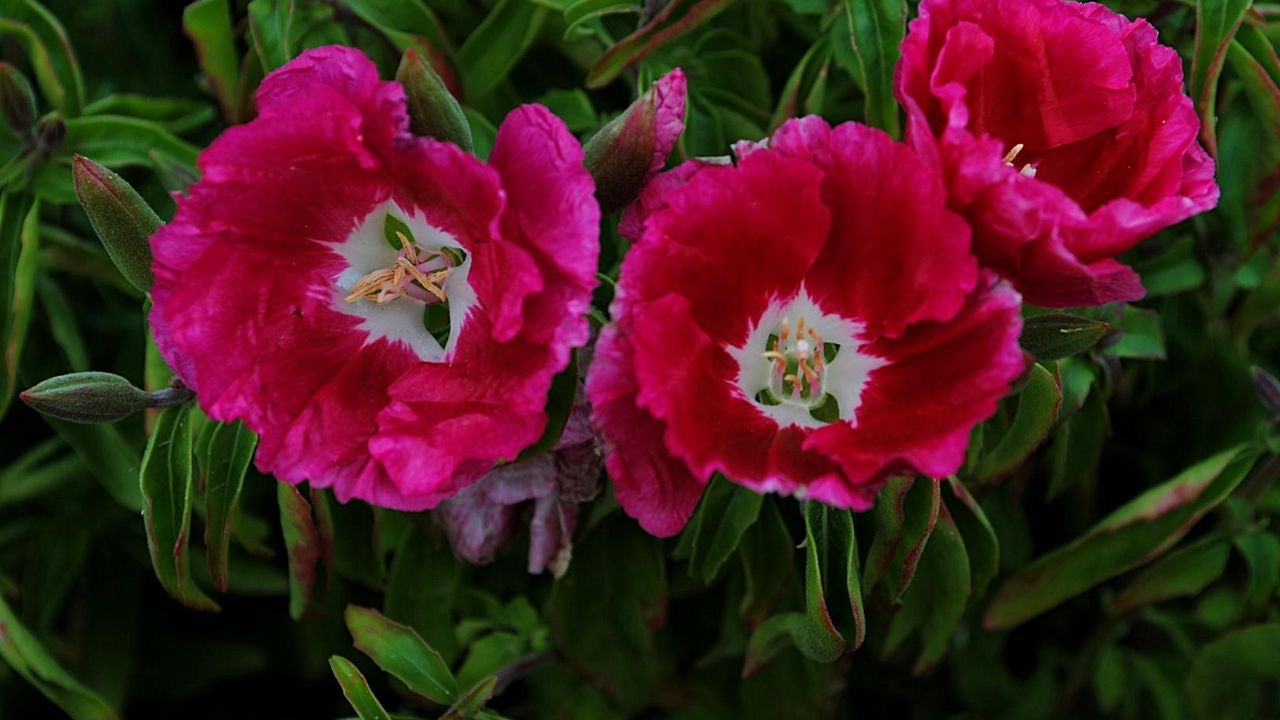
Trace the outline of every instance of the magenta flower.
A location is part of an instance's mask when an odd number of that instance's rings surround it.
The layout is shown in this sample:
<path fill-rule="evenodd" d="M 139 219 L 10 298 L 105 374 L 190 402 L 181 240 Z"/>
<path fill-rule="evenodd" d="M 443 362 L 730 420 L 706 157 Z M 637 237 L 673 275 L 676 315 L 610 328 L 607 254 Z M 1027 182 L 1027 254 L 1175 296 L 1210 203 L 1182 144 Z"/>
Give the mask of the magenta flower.
<path fill-rule="evenodd" d="M 612 323 L 602 333 L 586 387 L 619 502 L 653 534 L 672 535 L 685 524 L 712 472 L 761 491 L 801 494 L 840 507 L 867 508 L 880 484 L 892 473 L 914 471 L 937 477 L 959 469 L 972 426 L 989 416 L 1026 364 L 1017 343 L 1021 327 L 1019 295 L 976 267 L 966 223 L 945 208 L 946 190 L 931 166 L 881 132 L 851 123 L 832 128 L 816 117 L 784 123 L 766 146 L 751 146 L 736 166 L 689 162 L 657 180 L 639 206 L 651 213 L 634 221 L 644 231 L 623 262 Z"/>
<path fill-rule="evenodd" d="M 543 433 L 549 382 L 590 334 L 585 315 L 595 281 L 599 213 L 579 145 L 561 122 L 540 106 L 520 106 L 501 125 L 488 165 L 448 144 L 410 135 L 402 86 L 379 80 L 373 63 L 355 49 L 330 47 L 309 51 L 264 79 L 257 95 L 258 118 L 223 133 L 199 158 L 203 179 L 180 199 L 176 218 L 151 238 L 156 279 L 150 318 L 159 348 L 213 419 L 242 419 L 261 436 L 256 465 L 286 482 L 332 487 L 340 500 L 359 498 L 381 506 L 411 510 L 432 507 L 519 453 Z"/>
<path fill-rule="evenodd" d="M 896 79 L 897 93 L 908 112 L 908 139 L 927 155 L 939 156 L 948 176 L 952 202 L 974 226 L 974 249 L 982 263 L 1010 279 L 1028 302 L 1053 308 L 1136 300 L 1145 294 L 1137 274 L 1114 258 L 1157 231 L 1217 205 L 1213 162 L 1196 141 L 1200 122 L 1183 90 L 1181 63 L 1176 51 L 1158 44 L 1155 30 L 1145 20 L 1130 21 L 1098 4 L 1058 0 L 924 0 L 904 42 Z"/>

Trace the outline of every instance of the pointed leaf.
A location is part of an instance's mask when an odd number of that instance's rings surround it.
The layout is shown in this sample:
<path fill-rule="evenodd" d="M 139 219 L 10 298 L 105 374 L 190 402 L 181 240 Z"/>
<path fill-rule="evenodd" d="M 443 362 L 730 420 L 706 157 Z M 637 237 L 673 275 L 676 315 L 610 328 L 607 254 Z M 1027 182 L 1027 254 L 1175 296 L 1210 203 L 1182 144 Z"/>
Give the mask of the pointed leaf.
<path fill-rule="evenodd" d="M 914 673 L 921 674 L 935 665 L 943 656 L 958 626 L 971 593 L 970 567 L 965 545 L 946 505 L 940 508 L 937 525 L 922 555 L 915 579 L 903 597 L 902 606 L 894 617 L 884 647 L 885 653 L 892 652 L 912 631 L 920 630 L 922 649 L 913 668 Z"/>
<path fill-rule="evenodd" d="M 238 122 L 241 118 L 237 97 L 239 85 L 240 58 L 236 46 L 229 0 L 195 0 L 184 9 L 182 21 L 183 29 L 194 45 L 202 72 L 222 108 L 224 117 L 230 123 Z"/>
<path fill-rule="evenodd" d="M 39 203 L 34 203 L 25 195 L 11 192 L 0 193 L 0 307 L 5 311 L 0 324 L 0 419 L 4 416 L 14 396 L 18 369 L 34 302 L 35 279 L 38 268 L 38 225 Z"/>
<path fill-rule="evenodd" d="M 999 571 L 1000 551 L 998 539 L 995 530 L 980 504 L 958 479 L 953 476 L 946 481 L 953 501 L 950 505 L 951 515 L 963 539 L 971 570 L 971 588 L 975 596 L 982 596 Z"/>
<path fill-rule="evenodd" d="M 845 0 L 845 19 L 849 26 L 849 37 L 861 70 L 859 78 L 865 97 L 864 121 L 897 137 L 899 129 L 899 109 L 893 91 L 893 74 L 899 53 L 898 48 L 905 35 L 907 4 L 904 0 Z"/>
<path fill-rule="evenodd" d="M 355 647 L 375 661 L 383 670 L 396 677 L 415 693 L 443 705 L 449 705 L 457 699 L 458 691 L 455 678 L 439 654 L 424 642 L 414 629 L 390 620 L 375 610 L 349 605 L 345 613 L 345 621 L 354 641 Z"/>
<path fill-rule="evenodd" d="M 763 499 L 762 495 L 742 486 L 730 482 L 719 475 L 715 475 L 709 484 L 686 532 L 693 533 L 689 564 L 690 574 L 708 584 L 716 578 L 720 569 L 738 547 L 745 532 L 756 522 Z"/>
<path fill-rule="evenodd" d="M 159 415 L 143 457 L 140 476 L 143 501 L 143 513 L 152 563 L 158 578 L 172 597 L 190 608 L 209 611 L 218 609 L 217 605 L 198 588 L 191 577 L 189 561 L 189 545 L 194 484 L 192 469 L 191 405 L 183 405 L 165 410 Z"/>
<path fill-rule="evenodd" d="M 4 598 L 0 595 L 0 657 L 15 671 L 74 720 L 115 720 L 119 715 L 108 706 L 106 701 L 67 672 L 16 617 Z"/>
<path fill-rule="evenodd" d="M 360 720 L 393 720 L 391 716 L 380 703 L 370 688 L 367 680 L 354 664 L 342 656 L 334 655 L 329 660 L 330 667 L 351 707 L 356 711 Z"/>
<path fill-rule="evenodd" d="M 546 8 L 527 0 L 498 0 L 483 22 L 468 37 L 459 51 L 459 65 L 463 74 L 463 85 L 468 103 L 474 103 L 487 95 L 506 79 L 510 72 L 535 39 L 547 12 Z"/>
<path fill-rule="evenodd" d="M 1196 0 L 1196 39 L 1190 78 L 1190 94 L 1201 117 L 1201 136 L 1208 151 L 1213 155 L 1217 154 L 1215 107 L 1218 81 L 1229 44 L 1239 27 L 1253 0 Z"/>
<path fill-rule="evenodd" d="M 734 0 L 671 0 L 645 24 L 630 35 L 610 47 L 596 62 L 588 73 L 585 83 L 588 88 L 598 88 L 607 85 L 619 76 L 624 69 L 638 62 L 662 46 L 706 22 L 730 5 Z"/>
<path fill-rule="evenodd" d="M 295 621 L 303 618 L 312 603 L 315 590 L 317 566 L 321 556 L 321 542 L 313 520 L 311 506 L 295 487 L 283 482 L 277 482 L 277 493 L 281 525 L 288 557 L 290 596 L 290 615 Z"/>
<path fill-rule="evenodd" d="M 206 510 L 205 542 L 210 573 L 215 585 L 222 593 L 227 591 L 229 545 L 245 476 L 257 445 L 257 436 L 241 422 L 228 423 L 210 422 L 201 433 L 208 435 L 207 444 L 202 444 L 199 454 L 199 465 L 204 478 Z"/>
<path fill-rule="evenodd" d="M 1170 553 L 1143 571 L 1112 602 L 1114 608 L 1121 612 L 1145 605 L 1158 603 L 1172 598 L 1197 595 L 1220 576 L 1225 568 L 1229 553 L 1229 545 L 1223 537 L 1210 537 Z"/>
<path fill-rule="evenodd" d="M 1054 374 L 1041 365 L 1035 364 L 1032 368 L 1029 380 L 1019 395 L 1017 412 L 1010 427 L 991 450 L 983 455 L 973 473 L 976 478 L 983 482 L 989 482 L 1017 470 L 1043 442 L 1057 417 L 1062 399 L 1061 388 Z"/>
<path fill-rule="evenodd" d="M 1240 446 L 1215 455 L 1187 469 L 1174 478 L 1152 489 L 1113 512 L 1078 539 L 1041 557 L 1002 584 L 987 609 L 983 624 L 990 629 L 1002 629 L 1015 626 L 1112 577 L 1157 557 L 1184 536 L 1199 518 L 1221 502 L 1238 486 L 1254 463 L 1257 454 Z"/>

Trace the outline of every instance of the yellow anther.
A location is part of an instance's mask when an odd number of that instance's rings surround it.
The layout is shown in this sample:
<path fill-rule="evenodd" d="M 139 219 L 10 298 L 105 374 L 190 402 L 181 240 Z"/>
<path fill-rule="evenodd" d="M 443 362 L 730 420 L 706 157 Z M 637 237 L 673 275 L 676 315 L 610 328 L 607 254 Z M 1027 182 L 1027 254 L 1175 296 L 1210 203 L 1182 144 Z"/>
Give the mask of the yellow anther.
<path fill-rule="evenodd" d="M 1003 158 L 1003 163 L 1011 165 L 1019 154 L 1024 148 L 1024 144 L 1018 143 L 1013 146 Z"/>

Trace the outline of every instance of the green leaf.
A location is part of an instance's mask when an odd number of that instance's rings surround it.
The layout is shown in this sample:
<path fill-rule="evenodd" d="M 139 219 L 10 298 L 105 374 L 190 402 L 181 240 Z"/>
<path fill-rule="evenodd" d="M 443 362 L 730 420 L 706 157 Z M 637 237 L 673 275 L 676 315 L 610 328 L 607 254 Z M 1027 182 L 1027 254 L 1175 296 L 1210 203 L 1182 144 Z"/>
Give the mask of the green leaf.
<path fill-rule="evenodd" d="M 457 720 L 463 718 L 480 717 L 476 714 L 483 710 L 486 703 L 492 698 L 498 682 L 497 675 L 491 675 L 476 683 L 464 694 L 446 714 L 442 716 L 440 720 Z M 483 716 L 496 717 L 488 713 L 483 713 Z"/>
<path fill-rule="evenodd" d="M 717 473 L 708 485 L 694 515 L 685 531 L 691 536 L 689 570 L 691 576 L 709 584 L 716 578 L 720 569 L 738 547 L 746 531 L 756 522 L 763 499 L 762 495 L 748 488 L 732 483 Z"/>
<path fill-rule="evenodd" d="M 964 543 L 947 507 L 940 507 L 938 522 L 928 544 L 923 550 L 914 581 L 903 597 L 902 606 L 893 617 L 884 646 L 885 653 L 892 653 L 913 631 L 920 631 L 922 648 L 913 668 L 913 673 L 920 674 L 931 668 L 942 658 L 961 619 L 971 591 L 970 562 Z"/>
<path fill-rule="evenodd" d="M 1190 96 L 1194 101 L 1201 119 L 1201 137 L 1212 156 L 1217 154 L 1215 106 L 1216 102 L 1218 79 L 1221 72 L 1229 43 L 1235 35 L 1245 15 L 1251 4 L 1251 0 L 1196 0 L 1196 38 L 1190 78 Z"/>
<path fill-rule="evenodd" d="M 1114 326 L 1121 334 L 1120 340 L 1109 349 L 1117 357 L 1122 358 L 1162 360 L 1166 357 L 1164 332 L 1159 314 L 1153 311 L 1125 305 L 1122 319 Z"/>
<path fill-rule="evenodd" d="M 456 72 L 456 64 L 451 46 L 439 21 L 428 4 L 420 0 L 344 0 L 342 5 L 386 36 L 397 50 L 404 52 L 412 48 L 430 57 L 441 56 L 451 72 Z"/>
<path fill-rule="evenodd" d="M 1052 500 L 1074 485 L 1093 475 L 1100 458 L 1104 441 L 1109 431 L 1109 418 L 1106 403 L 1098 391 L 1089 394 L 1080 409 L 1064 421 L 1055 433 L 1048 452 L 1051 478 L 1047 497 Z"/>
<path fill-rule="evenodd" d="M 13 398 L 16 385 L 18 368 L 34 301 L 35 279 L 38 266 L 38 223 L 39 205 L 24 194 L 5 192 L 0 195 L 0 301 L 5 311 L 0 324 L 0 419 L 4 416 Z"/>
<path fill-rule="evenodd" d="M 457 683 L 459 687 L 471 687 L 483 681 L 485 677 L 518 660 L 529 651 L 529 645 L 526 639 L 515 633 L 499 631 L 484 636 L 472 643 L 469 648 L 466 657 L 457 673 Z"/>
<path fill-rule="evenodd" d="M 1228 558 L 1229 546 L 1226 540 L 1220 537 L 1209 537 L 1172 552 L 1152 564 L 1136 577 L 1111 603 L 1117 611 L 1126 611 L 1141 606 L 1159 603 L 1172 598 L 1197 595 L 1222 575 Z"/>
<path fill-rule="evenodd" d="M 114 425 L 85 425 L 68 422 L 45 416 L 46 423 L 70 446 L 89 472 L 122 507 L 133 512 L 140 512 L 144 506 L 139 481 L 140 458 L 134 445 L 126 439 Z"/>
<path fill-rule="evenodd" d="M 77 197 L 108 254 L 121 273 L 134 287 L 143 292 L 149 291 L 154 279 L 151 269 L 150 237 L 163 224 L 160 218 L 134 189 L 120 176 L 86 157 L 78 155 L 73 158 L 73 175 Z"/>
<path fill-rule="evenodd" d="M 440 704 L 447 705 L 457 700 L 458 692 L 456 680 L 439 654 L 427 644 L 413 629 L 390 620 L 374 610 L 349 604 L 344 617 L 356 648 L 370 657 L 381 668 L 401 681 L 413 692 Z"/>
<path fill-rule="evenodd" d="M 281 525 L 288 557 L 290 598 L 289 609 L 291 618 L 297 621 L 304 617 L 312 603 L 315 591 L 317 567 L 322 555 L 321 539 L 317 531 L 310 504 L 293 485 L 282 482 L 277 482 L 277 495 Z"/>
<path fill-rule="evenodd" d="M 208 125 L 215 117 L 215 108 L 205 101 L 184 98 L 164 97 L 127 93 L 119 93 L 106 96 L 86 106 L 84 110 L 84 116 L 104 115 L 126 116 L 154 122 L 174 133 L 184 133 Z"/>
<path fill-rule="evenodd" d="M 1037 364 L 1032 367 L 1029 380 L 1019 394 L 1017 411 L 1012 423 L 995 447 L 983 455 L 973 473 L 975 478 L 983 482 L 988 482 L 1013 472 L 1025 462 L 1044 440 L 1057 417 L 1062 397 L 1058 381 L 1054 374 L 1041 365 Z"/>
<path fill-rule="evenodd" d="M 452 612 L 459 587 L 461 567 L 449 548 L 438 538 L 431 537 L 416 526 L 402 541 L 395 553 L 387 582 L 384 604 L 385 613 L 390 617 L 413 628 L 448 662 L 452 662 L 459 653 L 458 643 L 453 630 Z"/>
<path fill-rule="evenodd" d="M 254 49 L 259 59 L 264 72 L 268 73 L 282 66 L 294 57 L 296 50 L 290 42 L 295 38 L 293 24 L 295 20 L 297 0 L 252 0 L 247 7 L 250 35 Z"/>
<path fill-rule="evenodd" d="M 758 521 L 750 526 L 742 537 L 739 554 L 743 565 L 746 587 L 739 609 L 739 613 L 744 623 L 751 629 L 758 627 L 777 604 L 791 583 L 794 572 L 794 542 L 777 507 L 777 503 L 766 498 Z"/>
<path fill-rule="evenodd" d="M 66 117 L 74 117 L 79 114 L 84 101 L 84 89 L 81 73 L 65 29 L 54 15 L 36 0 L 0 0 L 0 35 L 12 35 L 18 37 L 26 47 L 42 96 Z"/>
<path fill-rule="evenodd" d="M 776 128 L 788 119 L 810 113 L 819 113 L 821 109 L 821 101 L 824 95 L 830 61 L 832 55 L 831 32 L 823 35 L 812 45 L 792 71 L 779 97 L 777 105 L 769 124 L 770 129 Z"/>
<path fill-rule="evenodd" d="M 452 143 L 469 152 L 473 149 L 470 125 L 459 103 L 449 91 L 444 81 L 428 61 L 410 48 L 405 51 L 396 74 L 396 80 L 404 86 L 410 119 L 410 129 L 416 135 L 429 137 Z"/>
<path fill-rule="evenodd" d="M 671 0 L 644 25 L 627 37 L 611 46 L 593 65 L 587 75 L 585 83 L 589 89 L 602 87 L 613 81 L 625 69 L 638 62 L 657 49 L 706 22 L 729 6 L 734 0 Z"/>
<path fill-rule="evenodd" d="M 600 119 L 589 96 L 580 89 L 560 89 L 550 90 L 535 101 L 542 104 L 563 121 L 571 132 L 579 133 L 597 128 L 600 124 Z"/>
<path fill-rule="evenodd" d="M 191 404 L 166 409 L 158 416 L 142 460 L 140 478 L 143 501 L 143 512 L 152 564 L 159 580 L 173 598 L 190 608 L 209 611 L 217 610 L 218 606 L 204 594 L 191 578 L 189 545 L 194 485 L 192 469 Z"/>
<path fill-rule="evenodd" d="M 934 480 L 898 477 L 890 479 L 878 496 L 873 515 L 876 530 L 863 572 L 862 589 L 864 594 L 870 594 L 882 577 L 887 577 L 888 584 L 887 591 L 892 601 L 896 603 L 911 583 L 922 553 L 936 524 L 941 504 L 939 483 Z"/>
<path fill-rule="evenodd" d="M 983 624 L 990 630 L 1013 627 L 1108 579 L 1157 557 L 1174 544 L 1206 513 L 1221 502 L 1238 486 L 1254 463 L 1257 455 L 1241 446 L 1217 454 L 1187 469 L 1174 478 L 1151 489 L 1110 514 L 1078 539 L 1041 557 L 1002 584 L 987 609 Z"/>
<path fill-rule="evenodd" d="M 1244 558 L 1249 574 L 1244 600 L 1244 612 L 1246 616 L 1265 616 L 1269 608 L 1273 606 L 1272 600 L 1280 580 L 1280 538 L 1265 532 L 1243 534 L 1235 538 L 1235 546 Z"/>
<path fill-rule="evenodd" d="M 1266 716 L 1265 708 L 1275 709 L 1275 683 L 1280 682 L 1280 622 L 1243 627 L 1218 638 L 1203 647 L 1195 657 L 1186 679 L 1187 691 L 1198 717 L 1215 720 L 1244 720 Z M 1271 691 L 1264 695 L 1263 682 L 1271 683 Z"/>
<path fill-rule="evenodd" d="M 571 37 L 580 26 L 587 22 L 607 15 L 618 14 L 639 14 L 643 7 L 635 0 L 576 0 L 568 5 L 564 11 L 564 19 L 566 26 L 564 34 L 565 38 Z"/>
<path fill-rule="evenodd" d="M 1000 562 L 1000 549 L 997 535 L 993 526 L 983 510 L 981 505 L 958 479 L 953 476 L 946 479 L 953 501 L 950 505 L 951 515 L 963 539 L 972 575 L 970 584 L 974 595 L 981 596 L 998 573 Z"/>
<path fill-rule="evenodd" d="M 2 596 L 0 596 L 0 650 L 0 656 L 16 672 L 74 720 L 114 720 L 119 717 L 102 698 L 68 673 L 18 619 Z"/>
<path fill-rule="evenodd" d="M 459 50 L 459 65 L 462 70 L 465 94 L 469 102 L 474 103 L 487 95 L 506 79 L 512 69 L 532 44 L 547 14 L 546 9 L 527 0 L 499 0 L 481 24 L 472 32 Z"/>
<path fill-rule="evenodd" d="M 187 5 L 183 12 L 182 24 L 184 33 L 190 38 L 195 48 L 201 69 L 205 78 L 222 108 L 224 118 L 233 124 L 243 118 L 238 101 L 238 91 L 240 84 L 240 57 L 236 47 L 229 0 L 197 0 Z"/>
<path fill-rule="evenodd" d="M 844 654 L 849 645 L 836 627 L 827 603 L 825 578 L 827 545 L 826 508 L 809 501 L 805 513 L 806 536 L 805 613 L 787 613 L 773 616 L 758 627 L 749 639 L 743 666 L 743 676 L 748 677 L 756 673 L 791 642 L 806 657 L 819 662 L 832 662 Z"/>
<path fill-rule="evenodd" d="M 330 667 L 342 690 L 344 695 L 361 720 L 392 720 L 392 716 L 383 707 L 370 688 L 367 680 L 354 664 L 341 656 L 335 655 L 329 659 Z"/>
<path fill-rule="evenodd" d="M 850 40 L 861 70 L 858 78 L 865 95 L 865 122 L 885 130 L 896 137 L 899 133 L 899 108 L 893 93 L 893 71 L 899 55 L 898 48 L 904 38 L 907 13 L 906 0 L 845 0 L 844 5 Z"/>
<path fill-rule="evenodd" d="M 1026 318 L 1019 344 L 1039 361 L 1058 360 L 1086 351 L 1096 345 L 1110 330 L 1110 324 L 1088 318 L 1058 313 L 1049 313 Z"/>
<path fill-rule="evenodd" d="M 565 575 L 553 584 L 545 612 L 553 643 L 566 662 L 611 696 L 624 712 L 630 713 L 649 705 L 655 696 L 661 674 L 653 634 L 665 621 L 667 587 L 661 543 L 615 512 L 601 520 L 575 546 L 575 556 Z"/>
<path fill-rule="evenodd" d="M 227 591 L 229 545 L 245 477 L 257 446 L 257 436 L 241 422 L 227 423 L 209 422 L 202 431 L 202 436 L 207 435 L 207 441 L 197 444 L 199 448 L 199 464 L 204 480 L 206 509 L 205 518 L 206 525 L 204 539 L 207 551 L 210 574 L 216 587 L 222 592 Z"/>

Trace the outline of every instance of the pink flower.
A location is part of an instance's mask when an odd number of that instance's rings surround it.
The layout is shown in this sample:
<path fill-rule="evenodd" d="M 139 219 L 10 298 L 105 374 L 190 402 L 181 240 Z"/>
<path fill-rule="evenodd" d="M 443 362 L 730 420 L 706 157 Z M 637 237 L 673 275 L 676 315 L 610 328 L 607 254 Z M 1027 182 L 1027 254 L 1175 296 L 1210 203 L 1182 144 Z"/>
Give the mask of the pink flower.
<path fill-rule="evenodd" d="M 544 407 L 552 378 L 590 334 L 585 317 L 594 283 L 599 213 L 579 145 L 559 120 L 541 106 L 520 106 L 501 125 L 488 166 L 453 146 L 409 134 L 402 86 L 379 81 L 374 63 L 351 48 L 327 47 L 309 51 L 264 79 L 257 95 L 258 118 L 226 131 L 199 157 L 203 178 L 181 199 L 175 220 L 152 237 L 155 276 L 151 322 L 161 352 L 216 420 L 242 419 L 261 436 L 256 465 L 286 482 L 332 487 L 340 500 L 358 499 L 409 511 L 435 506 L 535 441 L 547 423 Z"/>
<path fill-rule="evenodd" d="M 1028 302 L 1053 308 L 1136 300 L 1145 294 L 1137 274 L 1114 258 L 1157 231 L 1217 205 L 1213 162 L 1195 140 L 1200 126 L 1190 100 L 1183 94 L 1181 62 L 1175 51 L 1158 44 L 1155 30 L 1145 20 L 1130 21 L 1098 4 L 1056 0 L 924 0 L 904 42 L 896 77 L 897 93 L 908 112 L 908 140 L 924 154 L 939 157 L 947 175 L 952 203 L 974 226 L 974 250 L 982 262 L 1012 281 Z"/>
<path fill-rule="evenodd" d="M 657 180 L 640 236 L 623 263 L 612 323 L 603 331 L 586 385 L 619 503 L 650 532 L 665 536 L 680 531 L 714 471 L 754 489 L 804 495 L 840 507 L 867 508 L 878 486 L 892 473 L 914 471 L 937 477 L 959 469 L 972 426 L 989 416 L 1026 364 L 1017 343 L 1021 325 L 1018 293 L 977 269 L 966 223 L 945 208 L 946 191 L 933 168 L 882 132 L 850 123 L 832 129 L 819 118 L 784 123 L 766 146 L 751 147 L 736 166 L 687 163 Z"/>

